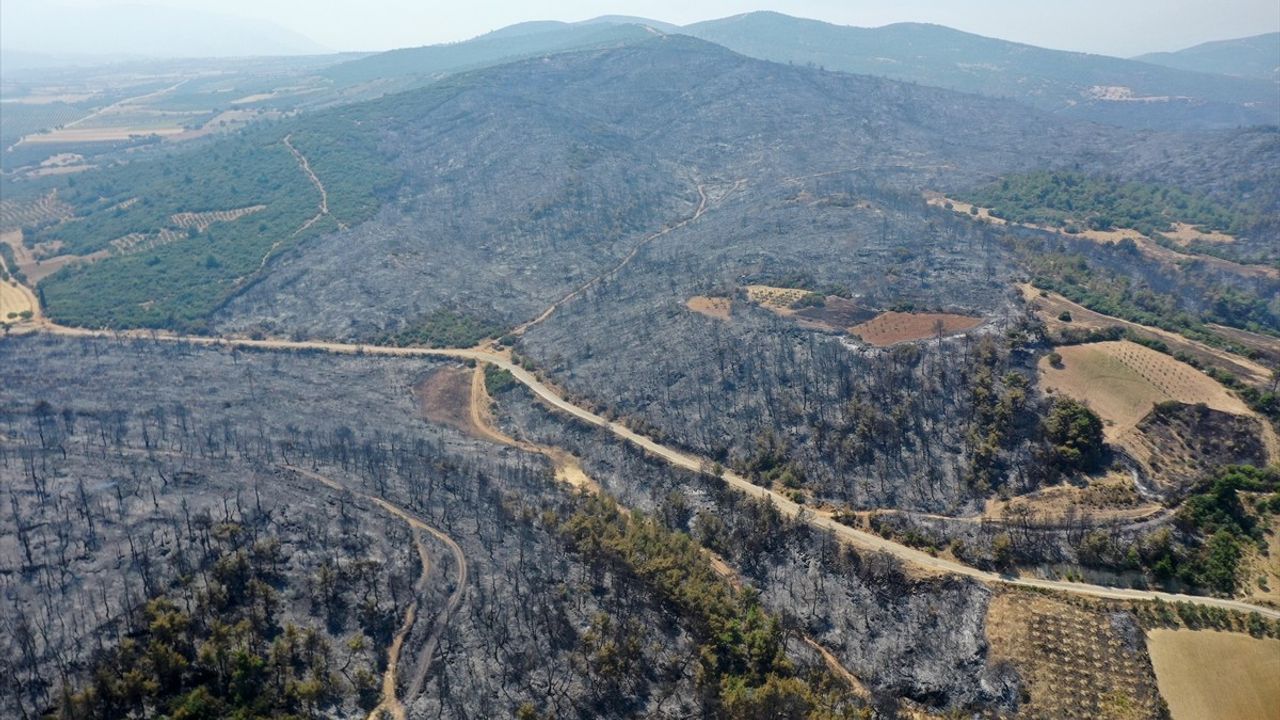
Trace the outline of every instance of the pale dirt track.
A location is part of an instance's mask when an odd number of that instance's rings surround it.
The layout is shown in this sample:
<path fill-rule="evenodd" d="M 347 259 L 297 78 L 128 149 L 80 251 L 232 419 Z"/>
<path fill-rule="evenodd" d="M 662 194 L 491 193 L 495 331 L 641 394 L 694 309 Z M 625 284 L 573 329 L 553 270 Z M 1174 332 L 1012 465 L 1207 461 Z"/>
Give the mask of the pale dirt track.
<path fill-rule="evenodd" d="M 396 693 L 400 654 L 405 640 L 414 626 L 417 609 L 417 598 L 425 591 L 430 562 L 420 534 L 426 532 L 447 547 L 453 558 L 455 567 L 454 587 L 445 605 L 433 623 L 432 629 L 422 649 L 414 676 L 404 697 L 411 700 L 419 694 L 441 633 L 461 604 L 468 580 L 468 564 L 460 546 L 445 533 L 427 524 L 414 514 L 380 497 L 354 490 L 316 472 L 300 467 L 288 465 L 289 470 L 340 492 L 348 492 L 376 505 L 389 514 L 403 521 L 410 526 L 422 564 L 422 573 L 415 587 L 415 598 L 406 611 L 404 620 L 388 650 L 388 661 L 382 687 L 382 700 L 368 716 L 368 720 L 377 720 L 384 710 L 396 720 L 406 720 L 407 714 L 403 702 Z"/>
<path fill-rule="evenodd" d="M 506 370 L 548 405 L 592 425 L 599 427 L 673 465 L 699 473 L 712 465 L 711 461 L 658 443 L 617 422 L 612 422 L 586 409 L 570 403 L 524 368 L 514 364 L 508 355 L 484 348 L 458 349 L 371 346 L 318 341 L 261 340 L 172 335 L 159 333 L 98 331 L 46 325 L 16 329 L 16 333 L 45 332 L 73 337 L 133 338 L 161 342 L 184 342 L 199 346 L 272 350 L 296 350 L 398 357 L 443 357 L 486 362 Z M 798 518 L 817 529 L 827 531 L 852 546 L 865 550 L 886 552 L 913 566 L 938 573 L 959 575 L 983 582 L 1056 591 L 1115 600 L 1183 602 L 1244 612 L 1255 612 L 1272 619 L 1280 619 L 1280 610 L 1227 599 L 1112 587 L 1053 580 L 1010 576 L 983 570 L 945 559 L 839 523 L 828 513 L 801 506 L 779 493 L 757 485 L 738 473 L 726 469 L 721 476 L 724 482 L 749 496 L 770 500 L 779 511 L 790 517 Z"/>

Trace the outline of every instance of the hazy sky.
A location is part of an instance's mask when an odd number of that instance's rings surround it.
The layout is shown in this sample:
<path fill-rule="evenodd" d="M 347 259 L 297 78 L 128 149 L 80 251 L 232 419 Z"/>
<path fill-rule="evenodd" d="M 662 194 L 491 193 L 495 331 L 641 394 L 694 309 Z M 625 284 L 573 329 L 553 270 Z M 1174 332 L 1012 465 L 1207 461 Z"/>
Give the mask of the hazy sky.
<path fill-rule="evenodd" d="M 515 22 L 536 19 L 578 20 L 605 14 L 639 15 L 681 24 L 755 10 L 767 9 L 849 25 L 876 26 L 899 21 L 933 22 L 981 34 L 1048 47 L 1129 56 L 1156 50 L 1174 50 L 1210 40 L 1280 31 L 1280 0 L 774 0 L 762 2 L 741 0 L 139 0 L 143 4 L 197 9 L 272 21 L 334 50 L 376 50 L 460 40 Z M 118 6 L 122 0 L 62 0 L 63 5 Z"/>

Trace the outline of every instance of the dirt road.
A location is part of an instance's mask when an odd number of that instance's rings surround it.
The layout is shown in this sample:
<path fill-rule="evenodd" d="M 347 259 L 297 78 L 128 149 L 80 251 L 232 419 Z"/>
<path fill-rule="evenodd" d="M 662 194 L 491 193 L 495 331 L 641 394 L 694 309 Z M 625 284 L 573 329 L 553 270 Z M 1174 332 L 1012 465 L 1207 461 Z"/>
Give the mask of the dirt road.
<path fill-rule="evenodd" d="M 430 562 L 425 546 L 421 540 L 420 533 L 427 533 L 445 545 L 453 557 L 455 568 L 452 591 L 444 607 L 434 620 L 431 632 L 422 647 L 416 669 L 404 697 L 410 701 L 420 694 L 433 656 L 442 632 L 461 604 L 468 581 L 468 564 L 460 546 L 448 535 L 426 523 L 413 513 L 380 497 L 355 490 L 317 472 L 288 464 L 287 469 L 340 492 L 348 492 L 373 504 L 409 525 L 412 531 L 423 569 L 415 588 L 415 598 L 408 608 L 403 622 L 388 650 L 388 663 L 383 679 L 382 700 L 368 716 L 368 720 L 378 720 L 384 711 L 397 720 L 406 720 L 407 713 L 403 702 L 396 693 L 400 654 L 405 640 L 414 626 L 417 609 L 417 600 L 425 591 Z"/>
<path fill-rule="evenodd" d="M 545 403 L 558 410 L 600 428 L 678 467 L 697 472 L 711 466 L 711 461 L 684 451 L 662 445 L 628 428 L 569 402 L 523 367 L 515 364 L 507 354 L 488 349 L 443 349 L 373 346 L 317 341 L 260 340 L 187 336 L 131 331 L 99 331 L 46 324 L 15 329 L 14 333 L 46 332 L 73 337 L 123 337 L 164 342 L 184 342 L 199 346 L 272 350 L 311 350 L 345 354 L 359 354 L 399 357 L 433 357 L 463 359 L 489 363 L 508 371 Z M 1183 602 L 1244 612 L 1256 612 L 1270 619 L 1280 619 L 1280 610 L 1228 599 L 1111 587 L 1063 581 L 1010 576 L 983 570 L 945 559 L 839 523 L 828 513 L 801 506 L 780 493 L 757 485 L 738 473 L 726 469 L 721 476 L 722 480 L 747 495 L 770 500 L 779 511 L 790 517 L 798 518 L 815 528 L 833 533 L 835 537 L 857 548 L 888 553 L 916 567 L 944 574 L 962 575 L 983 582 L 1044 589 L 1109 599 L 1147 601 Z"/>

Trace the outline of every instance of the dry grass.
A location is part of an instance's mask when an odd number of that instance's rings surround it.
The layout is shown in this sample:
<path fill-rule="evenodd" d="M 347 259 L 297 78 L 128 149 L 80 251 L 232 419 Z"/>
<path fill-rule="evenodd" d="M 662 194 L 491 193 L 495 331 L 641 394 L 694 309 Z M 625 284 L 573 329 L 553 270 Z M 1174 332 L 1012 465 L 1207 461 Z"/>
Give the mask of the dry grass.
<path fill-rule="evenodd" d="M 186 131 L 181 126 L 156 126 L 152 127 L 122 126 L 110 126 L 108 127 L 86 127 L 62 128 L 51 132 L 26 136 L 21 140 L 21 144 L 45 144 L 103 142 L 115 142 L 124 141 L 139 137 L 177 135 Z"/>
<path fill-rule="evenodd" d="M 1135 638 L 1124 633 L 1106 610 L 1083 608 L 1039 594 L 1006 589 L 997 591 L 989 606 L 986 624 L 992 662 L 1008 661 L 1018 670 L 1030 699 L 1020 708 L 1019 718 L 1054 720 L 1079 719 L 1100 720 L 1134 720 L 1160 717 L 1156 679 L 1144 654 L 1140 634 Z"/>
<path fill-rule="evenodd" d="M 692 311 L 718 320 L 729 321 L 731 317 L 731 302 L 730 298 L 700 296 L 695 296 L 688 299 L 685 306 Z"/>
<path fill-rule="evenodd" d="M 1047 487 L 1028 494 L 1004 500 L 994 497 L 987 500 L 983 513 L 984 517 L 999 519 L 1021 512 L 1029 513 L 1037 522 L 1052 525 L 1066 523 L 1075 518 L 1086 518 L 1095 522 L 1107 522 L 1119 520 L 1136 520 L 1156 514 L 1162 510 L 1161 505 L 1143 500 L 1137 492 L 1132 478 L 1124 472 L 1112 472 L 1100 477 L 1090 478 L 1086 486 L 1060 485 Z"/>
<path fill-rule="evenodd" d="M 1255 638 L 1245 634 L 1211 631 L 1154 629 L 1148 633 L 1148 647 L 1159 685 L 1174 720 L 1276 720 L 1280 715 L 1280 640 Z"/>
<path fill-rule="evenodd" d="M 1235 238 L 1228 234 L 1216 231 L 1206 232 L 1193 226 L 1183 223 L 1175 223 L 1173 231 L 1167 231 L 1161 234 L 1177 243 L 1184 246 L 1197 241 L 1226 244 L 1236 242 Z"/>
<path fill-rule="evenodd" d="M 1217 269 L 1244 277 L 1280 278 L 1280 270 L 1273 267 L 1258 265 L 1246 265 L 1203 254 L 1179 252 L 1160 245 L 1153 240 L 1133 229 L 1121 228 L 1107 231 L 1095 230 L 1082 230 L 1071 236 L 1087 239 L 1097 243 L 1112 244 L 1126 239 L 1132 240 L 1144 257 L 1176 271 L 1184 261 L 1197 260 Z M 950 206 L 952 210 L 977 220 L 997 224 L 1009 224 L 1004 220 L 991 216 L 987 208 L 975 208 L 972 204 L 961 202 L 933 193 L 926 193 L 926 200 L 931 205 L 942 207 Z M 1066 234 L 1062 228 L 1029 223 L 1018 223 L 1022 226 L 1047 232 Z M 1186 236 L 1185 224 L 1177 228 Z M 1198 232 L 1191 228 L 1190 232 Z"/>
<path fill-rule="evenodd" d="M 1132 428 L 1159 402 L 1170 400 L 1191 404 L 1202 403 L 1212 408 L 1233 414 L 1252 415 L 1250 410 L 1220 384 L 1196 369 L 1171 357 L 1129 341 L 1111 341 L 1056 348 L 1062 359 L 1062 367 L 1053 367 L 1047 357 L 1041 360 L 1039 370 L 1042 387 L 1087 403 L 1105 421 L 1107 441 L 1115 441 Z"/>
<path fill-rule="evenodd" d="M 30 295 L 13 280 L 0 281 L 0 322 L 16 322 L 20 314 L 26 312 L 34 313 L 35 309 L 31 301 Z"/>
<path fill-rule="evenodd" d="M 945 313 L 906 313 L 891 311 L 880 314 L 871 320 L 852 327 L 850 331 L 870 344 L 883 347 L 897 343 L 925 339 L 936 336 L 938 332 L 938 322 L 942 324 L 941 331 L 943 335 L 949 335 L 969 330 L 981 324 L 983 319 L 968 316 Z"/>

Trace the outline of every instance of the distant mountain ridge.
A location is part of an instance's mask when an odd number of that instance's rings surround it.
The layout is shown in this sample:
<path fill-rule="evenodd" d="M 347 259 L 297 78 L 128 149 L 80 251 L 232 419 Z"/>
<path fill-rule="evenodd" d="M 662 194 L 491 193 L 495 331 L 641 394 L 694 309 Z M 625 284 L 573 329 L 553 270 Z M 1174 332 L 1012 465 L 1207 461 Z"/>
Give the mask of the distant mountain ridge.
<path fill-rule="evenodd" d="M 1150 53 L 1133 58 L 1135 60 L 1179 69 L 1277 81 L 1280 77 L 1280 31 L 1250 37 L 1209 42 L 1174 52 Z"/>
<path fill-rule="evenodd" d="M 547 21 L 527 23 L 511 26 L 462 42 L 393 50 L 335 66 L 324 74 L 336 82 L 347 84 L 391 80 L 413 76 L 428 76 L 471 69 L 548 54 L 577 50 L 617 47 L 652 37 L 654 32 L 639 24 L 615 24 L 610 22 L 570 24 Z"/>
<path fill-rule="evenodd" d="M 758 12 L 690 25 L 680 31 L 750 56 L 773 61 L 816 65 L 831 70 L 871 75 L 1023 101 L 1040 108 L 1077 117 L 1131 126 L 1195 125 L 1201 128 L 1280 123 L 1280 101 L 1272 84 L 1252 79 L 1216 76 L 1106 56 L 1051 50 L 972 34 L 937 25 L 904 23 L 875 28 L 857 28 L 798 18 L 772 12 Z"/>
<path fill-rule="evenodd" d="M 720 45 L 745 56 L 776 62 L 815 66 L 834 71 L 875 76 L 1020 101 L 1041 109 L 1077 118 L 1121 126 L 1160 129 L 1208 129 L 1280 124 L 1280 99 L 1273 83 L 1253 77 L 1230 77 L 1099 55 L 1053 50 L 981 36 L 936 25 L 904 23 L 875 28 L 843 26 L 771 12 L 755 12 L 681 27 L 642 18 L 606 16 L 576 23 L 541 21 L 516 24 L 460 43 L 397 50 L 333 67 L 327 74 L 337 82 L 348 83 L 434 75 L 563 51 L 622 46 L 651 37 L 654 33 L 683 34 Z"/>

